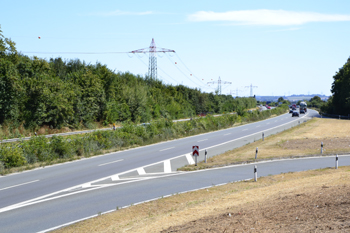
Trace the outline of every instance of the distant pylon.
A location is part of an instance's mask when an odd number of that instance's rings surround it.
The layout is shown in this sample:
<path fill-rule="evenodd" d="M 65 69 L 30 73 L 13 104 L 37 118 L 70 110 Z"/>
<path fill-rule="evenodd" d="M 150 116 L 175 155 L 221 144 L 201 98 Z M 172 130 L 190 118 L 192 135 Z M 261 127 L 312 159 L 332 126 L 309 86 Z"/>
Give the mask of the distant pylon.
<path fill-rule="evenodd" d="M 221 86 L 222 82 L 220 76 L 219 77 L 217 82 L 218 84 L 218 88 L 217 91 L 218 89 L 218 94 L 222 95 L 220 94 L 222 94 L 221 89 L 222 91 Z M 224 81 L 223 84 L 232 84 L 232 82 L 230 82 Z M 214 81 L 212 82 L 207 82 L 207 84 L 215 84 L 216 82 Z"/>
<path fill-rule="evenodd" d="M 129 53 L 149 53 L 149 59 L 148 76 L 152 79 L 157 79 L 157 60 L 156 53 L 159 52 L 163 52 L 163 53 L 167 52 L 171 52 L 175 53 L 175 51 L 173 50 L 162 48 L 158 48 L 158 50 L 154 41 L 154 39 L 153 37 L 149 48 L 145 48 L 132 51 Z"/>
<path fill-rule="evenodd" d="M 247 88 L 251 87 L 250 88 L 250 95 L 252 98 L 253 94 L 253 88 L 258 88 L 258 86 L 253 86 L 252 84 L 249 86 L 244 87 Z"/>
<path fill-rule="evenodd" d="M 236 98 L 237 97 L 240 95 L 238 93 L 243 91 L 241 89 L 240 91 L 237 87 L 236 90 L 230 90 L 230 93 L 228 94 L 233 95 L 235 94 Z"/>

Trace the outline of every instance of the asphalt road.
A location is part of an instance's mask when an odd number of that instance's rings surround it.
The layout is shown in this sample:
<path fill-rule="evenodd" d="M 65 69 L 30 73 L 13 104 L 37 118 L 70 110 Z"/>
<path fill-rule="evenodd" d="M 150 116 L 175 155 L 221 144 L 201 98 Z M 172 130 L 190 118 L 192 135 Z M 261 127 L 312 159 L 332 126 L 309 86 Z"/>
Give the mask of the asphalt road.
<path fill-rule="evenodd" d="M 176 140 L 170 141 L 105 155 L 11 175 L 0 178 L 0 216 L 1 232 L 35 232 L 47 229 L 111 210 L 124 206 L 171 194 L 239 180 L 252 178 L 252 165 L 237 166 L 225 169 L 216 169 L 199 173 L 179 173 L 175 172 L 178 167 L 194 162 L 190 153 L 193 145 L 198 145 L 201 149 L 199 159 L 203 159 L 204 150 L 207 149 L 209 156 L 213 156 L 261 138 L 263 131 L 266 137 L 303 122 L 311 117 L 319 115 L 315 111 L 309 110 L 308 114 L 299 118 L 293 118 L 288 114 L 255 123 Z M 275 162 L 274 168 L 267 168 L 268 174 L 275 174 L 281 173 L 280 168 L 286 166 L 286 172 L 296 169 L 315 169 L 316 162 L 309 162 L 310 166 L 304 166 L 305 160 L 295 165 L 292 159 L 281 166 L 281 161 Z M 264 175 L 264 167 L 271 163 L 259 164 L 259 175 Z M 331 166 L 327 160 L 324 164 L 316 166 Z M 321 158 L 316 161 L 322 161 L 326 158 Z M 225 172 L 232 174 L 227 176 Z"/>

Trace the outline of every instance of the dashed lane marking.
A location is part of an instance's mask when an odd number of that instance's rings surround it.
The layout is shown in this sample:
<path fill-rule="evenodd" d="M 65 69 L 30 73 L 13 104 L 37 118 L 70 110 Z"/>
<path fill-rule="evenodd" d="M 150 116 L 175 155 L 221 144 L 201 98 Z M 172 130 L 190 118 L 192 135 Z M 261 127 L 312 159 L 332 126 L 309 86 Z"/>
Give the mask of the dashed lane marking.
<path fill-rule="evenodd" d="M 205 139 L 197 141 L 198 142 L 200 142 L 208 140 L 209 139 Z"/>
<path fill-rule="evenodd" d="M 35 180 L 33 181 L 32 181 L 20 184 L 11 186 L 9 187 L 4 188 L 0 189 L 0 191 L 12 188 L 24 185 L 32 183 L 39 181 L 40 180 Z"/>
<path fill-rule="evenodd" d="M 121 160 L 118 160 L 106 163 L 98 165 L 98 166 L 102 166 L 114 163 L 118 162 L 123 161 L 123 159 L 119 159 Z"/>
<path fill-rule="evenodd" d="M 168 148 L 160 150 L 158 151 L 164 151 L 169 150 L 174 148 L 176 147 L 172 147 Z"/>

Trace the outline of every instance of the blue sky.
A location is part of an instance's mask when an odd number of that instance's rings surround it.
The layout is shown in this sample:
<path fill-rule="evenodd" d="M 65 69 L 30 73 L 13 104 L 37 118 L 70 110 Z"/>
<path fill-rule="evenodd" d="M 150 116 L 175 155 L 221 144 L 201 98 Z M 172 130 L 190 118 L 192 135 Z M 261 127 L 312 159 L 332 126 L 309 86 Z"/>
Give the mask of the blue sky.
<path fill-rule="evenodd" d="M 96 1 L 68 1 L 64 0 L 56 1 L 21 1 L 17 0 L 7 1 L 2 0 L 0 18 L 0 23 L 3 35 L 15 41 L 17 50 L 31 57 L 36 56 L 47 59 L 58 57 L 69 60 L 77 58 L 91 64 L 99 62 L 118 72 L 129 72 L 143 76 L 148 73 L 148 54 L 109 53 L 113 52 L 125 52 L 148 47 L 153 37 L 157 47 L 175 50 L 176 54 L 161 54 L 157 57 L 158 65 L 158 78 L 169 84 L 183 84 L 190 87 L 197 87 L 207 92 L 214 91 L 218 84 L 206 84 L 217 80 L 220 75 L 222 82 L 232 82 L 232 84 L 222 84 L 222 94 L 236 93 L 240 96 L 249 96 L 249 88 L 245 87 L 251 85 L 257 86 L 252 91 L 257 95 L 280 95 L 317 93 L 329 95 L 334 74 L 343 66 L 350 54 L 350 1 L 346 0 L 277 1 L 269 0 L 243 1 L 229 0 L 203 1 L 118 1 L 114 0 Z"/>

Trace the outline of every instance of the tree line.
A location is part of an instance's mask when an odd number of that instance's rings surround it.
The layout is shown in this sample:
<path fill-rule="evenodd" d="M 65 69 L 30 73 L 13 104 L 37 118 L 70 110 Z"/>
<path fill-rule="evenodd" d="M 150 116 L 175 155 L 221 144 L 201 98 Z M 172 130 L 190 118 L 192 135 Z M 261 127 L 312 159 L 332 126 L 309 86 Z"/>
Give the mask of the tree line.
<path fill-rule="evenodd" d="M 13 41 L 4 37 L 0 29 L 0 125 L 7 124 L 16 127 L 22 125 L 26 128 L 33 129 L 46 125 L 52 128 L 59 128 L 64 127 L 77 128 L 88 127 L 91 122 L 100 122 L 106 125 L 116 122 L 132 121 L 136 123 L 149 121 L 162 118 L 175 119 L 195 116 L 203 112 L 219 113 L 230 112 L 239 109 L 251 108 L 256 106 L 256 100 L 252 98 L 234 98 L 229 95 L 221 95 L 203 92 L 199 89 L 194 89 L 181 85 L 166 85 L 162 81 L 136 75 L 127 72 L 123 73 L 110 70 L 107 66 L 100 63 L 88 64 L 78 59 L 74 60 L 65 60 L 60 57 L 47 60 L 36 57 L 29 57 L 18 52 Z"/>
<path fill-rule="evenodd" d="M 350 57 L 349 57 L 346 62 L 333 77 L 334 80 L 331 87 L 332 96 L 328 99 L 327 103 L 325 104 L 321 107 L 321 111 L 326 113 L 333 114 L 346 115 L 350 114 Z"/>

